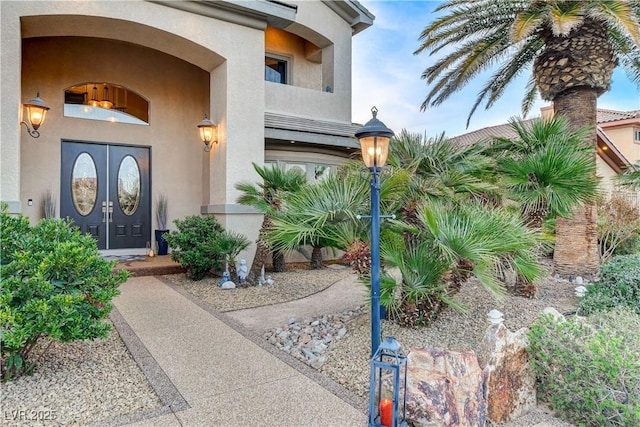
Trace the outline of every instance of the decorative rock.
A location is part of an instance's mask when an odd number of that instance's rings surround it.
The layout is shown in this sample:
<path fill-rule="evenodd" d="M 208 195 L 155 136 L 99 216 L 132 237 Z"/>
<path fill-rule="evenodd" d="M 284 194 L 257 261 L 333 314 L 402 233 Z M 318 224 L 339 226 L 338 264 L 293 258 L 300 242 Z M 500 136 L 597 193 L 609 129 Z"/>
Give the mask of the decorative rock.
<path fill-rule="evenodd" d="M 366 312 L 366 307 L 362 306 L 355 310 L 351 309 L 339 314 L 326 314 L 319 318 L 314 319 L 299 324 L 295 318 L 290 318 L 287 325 L 265 333 L 264 337 L 267 341 L 296 358 L 305 362 L 316 369 L 320 369 L 327 360 L 326 354 L 347 332 L 346 323 Z"/>
<path fill-rule="evenodd" d="M 577 276 L 575 279 L 575 283 L 580 286 L 584 284 L 584 281 L 582 277 L 581 276 Z"/>
<path fill-rule="evenodd" d="M 553 307 L 548 307 L 544 309 L 543 308 L 542 314 L 545 315 L 551 314 L 554 318 L 556 321 L 561 322 L 566 321 L 565 317 Z"/>
<path fill-rule="evenodd" d="M 475 355 L 473 351 L 452 351 L 427 348 L 423 349 L 412 349 L 408 356 L 407 395 L 407 421 L 416 426 L 449 426 L 454 427 L 469 426 L 484 426 L 486 418 L 486 406 L 483 394 L 483 380 L 482 373 Z"/>
<path fill-rule="evenodd" d="M 504 321 L 503 313 L 495 309 L 493 309 L 488 313 L 487 318 L 490 324 L 494 325 L 503 323 Z"/>
<path fill-rule="evenodd" d="M 587 290 L 588 289 L 584 286 L 579 286 L 574 289 L 575 291 L 575 295 L 580 298 L 584 296 L 586 294 Z"/>
<path fill-rule="evenodd" d="M 221 284 L 223 285 L 219 286 L 223 289 L 235 289 L 236 287 L 235 283 L 232 281 L 227 281 Z"/>
<path fill-rule="evenodd" d="M 512 334 L 503 324 L 496 324 L 489 327 L 478 352 L 478 361 L 483 370 L 485 381 L 485 394 L 487 405 L 487 418 L 493 423 L 504 423 L 527 413 L 536 407 L 536 380 L 526 348 L 528 346 L 527 329 L 523 328 Z"/>

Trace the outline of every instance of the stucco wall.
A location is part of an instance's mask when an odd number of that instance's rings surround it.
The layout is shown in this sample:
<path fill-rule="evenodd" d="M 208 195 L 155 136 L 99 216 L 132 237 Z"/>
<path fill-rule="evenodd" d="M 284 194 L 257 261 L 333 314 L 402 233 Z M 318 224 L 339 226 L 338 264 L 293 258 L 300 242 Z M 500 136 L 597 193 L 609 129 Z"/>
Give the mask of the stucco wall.
<path fill-rule="evenodd" d="M 265 35 L 265 50 L 267 54 L 274 54 L 287 58 L 289 62 L 290 84 L 294 86 L 318 90 L 322 90 L 322 64 L 311 61 L 306 57 L 305 44 L 307 44 L 303 38 L 279 29 L 273 28 L 267 28 Z"/>
<path fill-rule="evenodd" d="M 634 136 L 633 132 L 634 130 L 633 126 L 623 126 L 625 127 L 609 128 L 603 128 L 609 138 L 614 142 L 617 147 L 632 164 L 640 161 L 640 144 L 635 144 L 633 141 Z"/>
<path fill-rule="evenodd" d="M 596 164 L 597 176 L 601 178 L 600 183 L 600 188 L 608 195 L 613 191 L 614 185 L 614 179 L 617 174 L 611 167 L 604 162 L 600 156 L 596 156 Z"/>
<path fill-rule="evenodd" d="M 351 123 L 351 96 L 352 92 L 351 77 L 352 30 L 349 24 L 340 18 L 322 2 L 314 1 L 297 2 L 297 11 L 296 22 L 284 30 L 301 36 L 323 49 L 321 75 L 312 77 L 319 82 L 311 84 L 304 80 L 296 82 L 295 74 L 300 73 L 306 78 L 313 76 L 308 71 L 315 70 L 310 66 L 306 69 L 297 65 L 298 50 L 290 49 L 272 42 L 265 48 L 280 49 L 283 54 L 290 53 L 294 58 L 294 85 L 282 85 L 265 81 L 265 110 L 324 120 L 332 120 Z M 331 88 L 331 93 L 324 92 L 327 83 Z"/>

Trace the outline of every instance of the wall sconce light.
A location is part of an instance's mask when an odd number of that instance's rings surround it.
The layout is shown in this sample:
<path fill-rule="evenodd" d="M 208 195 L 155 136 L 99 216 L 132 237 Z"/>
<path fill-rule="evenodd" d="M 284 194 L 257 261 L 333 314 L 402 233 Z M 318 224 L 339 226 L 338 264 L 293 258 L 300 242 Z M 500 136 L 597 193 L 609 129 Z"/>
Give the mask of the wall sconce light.
<path fill-rule="evenodd" d="M 210 120 L 206 114 L 205 114 L 203 119 L 197 126 L 199 129 L 201 141 L 205 144 L 204 151 L 210 151 L 213 143 L 217 143 L 216 132 L 217 126 Z"/>
<path fill-rule="evenodd" d="M 46 112 L 51 108 L 39 97 L 39 93 L 38 91 L 36 97 L 23 104 L 27 111 L 27 121 L 23 121 L 20 123 L 25 125 L 30 136 L 37 139 L 40 135 L 38 129 L 44 122 L 46 116 Z"/>

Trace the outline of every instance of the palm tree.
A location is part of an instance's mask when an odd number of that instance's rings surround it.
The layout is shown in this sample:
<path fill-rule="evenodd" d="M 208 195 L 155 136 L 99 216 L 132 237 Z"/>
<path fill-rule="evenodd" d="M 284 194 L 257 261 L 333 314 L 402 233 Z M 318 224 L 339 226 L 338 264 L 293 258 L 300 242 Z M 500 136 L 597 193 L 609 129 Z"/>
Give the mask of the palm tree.
<path fill-rule="evenodd" d="M 276 249 L 286 251 L 299 250 L 302 245 L 313 245 L 315 256 L 311 256 L 312 268 L 319 268 L 318 251 L 323 247 L 327 247 L 345 250 L 347 246 L 357 240 L 367 240 L 368 227 L 364 220 L 360 220 L 357 216 L 369 212 L 369 183 L 359 175 L 361 166 L 360 162 L 353 162 L 342 167 L 338 174 L 330 175 L 321 181 L 306 185 L 301 191 L 290 193 L 285 197 L 286 207 L 272 218 L 272 226 L 266 236 L 266 240 Z M 406 184 L 406 175 L 389 173 L 381 183 L 381 198 L 384 212 L 387 212 L 387 206 L 400 195 Z"/>
<path fill-rule="evenodd" d="M 640 189 L 640 162 L 639 164 L 631 165 L 628 167 L 624 174 L 617 176 L 619 184 L 624 187 L 628 187 L 632 189 Z"/>
<path fill-rule="evenodd" d="M 509 124 L 518 137 L 514 138 L 498 137 L 492 143 L 490 149 L 497 157 L 497 172 L 505 185 L 508 198 L 519 203 L 524 224 L 535 230 L 541 230 L 543 220 L 547 217 L 567 217 L 577 205 L 595 202 L 599 194 L 598 181 L 594 179 L 596 166 L 592 159 L 595 147 L 584 143 L 584 136 L 590 129 L 584 128 L 573 131 L 563 117 L 557 117 L 548 120 L 538 119 L 527 121 L 512 119 Z"/>
<path fill-rule="evenodd" d="M 531 229 L 540 233 L 545 218 L 567 217 L 575 207 L 581 204 L 594 202 L 599 195 L 598 181 L 594 179 L 596 166 L 593 160 L 594 146 L 585 144 L 584 135 L 588 132 L 588 128 L 583 128 L 576 131 L 572 130 L 565 119 L 560 116 L 548 120 L 538 119 L 527 121 L 512 119 L 509 124 L 517 137 L 513 138 L 498 137 L 494 139 L 488 149 L 496 158 L 496 171 L 505 189 L 507 199 L 518 203 L 523 222 Z M 512 291 L 517 295 L 527 297 L 534 297 L 537 290 L 535 284 L 519 276 Z"/>
<path fill-rule="evenodd" d="M 399 284 L 388 275 L 383 276 L 381 300 L 395 319 L 407 326 L 426 324 L 433 320 L 445 305 L 456 305 L 451 297 L 460 289 L 459 279 L 473 275 L 492 294 L 499 296 L 505 292 L 499 279 L 503 269 L 507 268 L 531 282 L 542 275 L 542 271 L 537 262 L 536 249 L 539 245 L 539 235 L 523 226 L 518 216 L 506 210 L 489 208 L 477 201 L 465 201 L 458 203 L 427 201 L 418 206 L 416 217 L 418 225 L 396 222 L 400 228 L 413 234 L 416 238 L 410 239 L 398 238 L 398 235 L 387 234 L 382 242 L 381 253 L 386 266 L 398 267 L 402 277 Z"/>
<path fill-rule="evenodd" d="M 228 269 L 232 280 L 239 284 L 240 282 L 237 276 L 237 271 L 235 263 L 236 257 L 252 243 L 243 235 L 236 232 L 226 230 L 218 236 L 214 242 L 213 247 L 213 251 L 220 259 L 224 266 L 223 268 Z"/>
<path fill-rule="evenodd" d="M 306 178 L 302 171 L 295 169 L 286 171 L 276 165 L 261 167 L 253 163 L 253 166 L 264 182 L 255 184 L 244 182 L 237 183 L 234 187 L 244 193 L 236 201 L 241 204 L 252 206 L 264 214 L 264 217 L 256 244 L 256 252 L 246 281 L 253 283 L 259 275 L 262 268 L 266 262 L 267 256 L 270 251 L 269 245 L 264 239 L 265 234 L 272 226 L 271 220 L 274 213 L 281 210 L 283 197 L 287 193 L 298 191 L 306 183 Z M 272 255 L 274 271 L 284 271 L 284 256 L 281 251 L 274 251 Z"/>
<path fill-rule="evenodd" d="M 565 116 L 575 130 L 589 125 L 592 130 L 586 138 L 591 145 L 596 145 L 596 97 L 609 90 L 613 69 L 620 63 L 634 82 L 640 82 L 640 2 L 636 0 L 585 0 L 577 1 L 543 0 L 450 0 L 438 7 L 437 12 L 446 12 L 423 30 L 420 37 L 421 45 L 414 53 L 428 52 L 435 54 L 446 49 L 450 50 L 422 73 L 422 78 L 432 85 L 422 105 L 422 109 L 439 105 L 481 73 L 497 64 L 497 68 L 480 91 L 470 111 L 469 120 L 478 106 L 486 101 L 485 107 L 490 108 L 504 93 L 506 87 L 529 66 L 533 66 L 522 104 L 523 114 L 527 113 L 538 93 L 544 100 L 553 101 L 555 114 Z M 583 211 L 574 213 L 573 221 L 580 216 L 583 223 L 576 230 L 565 232 L 565 222 L 558 221 L 556 248 L 556 267 L 562 265 L 564 272 L 589 274 L 595 272 L 598 263 L 595 208 L 588 206 Z M 575 249 L 569 249 L 566 245 L 577 244 L 584 249 L 583 257 L 575 259 Z"/>
<path fill-rule="evenodd" d="M 475 146 L 463 146 L 450 142 L 443 134 L 430 138 L 424 135 L 403 130 L 390 143 L 388 162 L 391 167 L 404 170 L 410 178 L 397 209 L 400 218 L 411 224 L 417 224 L 417 207 L 425 200 L 445 200 L 450 201 L 474 198 L 485 200 L 495 198 L 497 187 L 487 178 L 491 176 L 493 161 L 482 153 L 482 148 Z M 404 233 L 405 239 L 413 239 L 412 233 Z"/>

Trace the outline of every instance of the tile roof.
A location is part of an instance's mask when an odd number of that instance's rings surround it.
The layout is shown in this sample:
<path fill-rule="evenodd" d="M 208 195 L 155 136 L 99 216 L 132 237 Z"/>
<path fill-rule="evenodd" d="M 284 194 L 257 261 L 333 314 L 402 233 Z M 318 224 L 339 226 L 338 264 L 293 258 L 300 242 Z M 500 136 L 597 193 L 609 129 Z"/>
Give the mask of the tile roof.
<path fill-rule="evenodd" d="M 503 137 L 507 138 L 516 137 L 516 133 L 508 123 L 484 128 L 464 134 L 454 137 L 448 139 L 451 141 L 465 146 L 472 145 L 483 140 L 485 140 L 496 137 Z M 530 122 L 535 119 L 529 119 L 524 122 Z"/>
<path fill-rule="evenodd" d="M 492 126 L 484 128 L 450 138 L 449 139 L 454 142 L 463 145 L 471 145 L 483 140 L 494 137 L 516 137 L 515 133 L 509 124 L 505 123 L 500 125 Z M 597 124 L 636 118 L 640 118 L 640 110 L 626 111 L 618 111 L 614 110 L 597 109 Z M 535 119 L 529 119 L 524 122 L 529 122 Z"/>
<path fill-rule="evenodd" d="M 602 123 L 636 118 L 640 118 L 640 110 L 626 111 L 618 111 L 614 110 L 598 109 L 597 112 L 597 123 Z"/>

